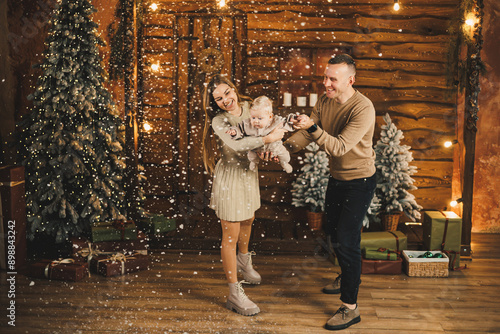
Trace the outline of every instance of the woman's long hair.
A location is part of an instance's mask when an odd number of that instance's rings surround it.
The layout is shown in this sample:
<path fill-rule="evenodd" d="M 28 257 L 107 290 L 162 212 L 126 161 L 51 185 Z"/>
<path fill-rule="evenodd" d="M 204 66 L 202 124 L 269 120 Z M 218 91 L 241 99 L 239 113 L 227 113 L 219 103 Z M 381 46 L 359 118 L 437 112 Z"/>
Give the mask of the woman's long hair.
<path fill-rule="evenodd" d="M 215 167 L 216 156 L 217 152 L 217 147 L 212 126 L 211 126 L 213 118 L 218 114 L 225 111 L 218 106 L 213 96 L 213 91 L 221 84 L 226 84 L 235 91 L 238 99 L 238 104 L 245 100 L 251 101 L 251 98 L 240 94 L 234 84 L 227 77 L 218 74 L 214 76 L 204 88 L 202 105 L 205 115 L 205 122 L 203 134 L 203 159 L 205 170 L 211 174 L 212 174 Z"/>

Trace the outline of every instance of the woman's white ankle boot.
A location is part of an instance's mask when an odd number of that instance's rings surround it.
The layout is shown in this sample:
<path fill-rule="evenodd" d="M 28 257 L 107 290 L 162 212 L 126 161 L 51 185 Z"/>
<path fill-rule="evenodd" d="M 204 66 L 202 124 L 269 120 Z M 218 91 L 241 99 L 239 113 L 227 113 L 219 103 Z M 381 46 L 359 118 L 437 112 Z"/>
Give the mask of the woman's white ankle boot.
<path fill-rule="evenodd" d="M 230 291 L 227 301 L 226 307 L 229 309 L 234 311 L 239 314 L 246 316 L 250 316 L 258 314 L 260 311 L 259 307 L 249 299 L 246 295 L 240 281 L 235 283 L 229 283 L 229 287 Z"/>
<path fill-rule="evenodd" d="M 252 261 L 252 256 L 256 254 L 253 251 L 245 254 L 238 252 L 237 259 L 237 270 L 243 274 L 243 278 L 245 282 L 251 284 L 261 284 L 261 277 L 259 273 L 253 268 Z"/>

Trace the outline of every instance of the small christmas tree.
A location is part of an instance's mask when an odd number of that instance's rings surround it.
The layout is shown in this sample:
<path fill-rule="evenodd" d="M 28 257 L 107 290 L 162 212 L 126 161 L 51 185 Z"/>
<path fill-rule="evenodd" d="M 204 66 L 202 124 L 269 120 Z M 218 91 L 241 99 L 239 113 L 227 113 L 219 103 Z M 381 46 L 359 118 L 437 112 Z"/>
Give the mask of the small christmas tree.
<path fill-rule="evenodd" d="M 420 218 L 420 214 L 421 206 L 416 203 L 415 197 L 408 191 L 418 189 L 413 184 L 415 180 L 410 177 L 416 172 L 417 168 L 409 164 L 413 159 L 409 146 L 399 144 L 404 135 L 392 122 L 390 117 L 387 113 L 383 118 L 387 125 L 382 125 L 381 137 L 375 146 L 376 158 L 375 162 L 377 178 L 377 186 L 373 200 L 369 209 L 369 215 L 374 216 L 386 213 L 389 214 L 403 212 L 414 221 Z"/>
<path fill-rule="evenodd" d="M 88 0 L 61 0 L 55 12 L 46 42 L 47 48 L 40 66 L 43 72 L 38 81 L 36 90 L 29 98 L 33 100 L 33 111 L 22 124 L 22 135 L 26 152 L 23 163 L 26 169 L 26 199 L 28 215 L 28 236 L 32 239 L 37 232 L 55 236 L 57 242 L 63 241 L 70 235 L 77 236 L 88 232 L 92 222 L 122 218 L 124 193 L 121 185 L 125 164 L 121 157 L 122 147 L 116 136 L 121 119 L 113 113 L 113 102 L 109 93 L 103 85 L 105 77 L 97 46 L 104 43 L 96 34 L 97 23 L 92 22 L 91 15 L 96 11 Z"/>
<path fill-rule="evenodd" d="M 319 212 L 324 211 L 325 198 L 329 176 L 328 158 L 324 151 L 319 151 L 319 146 L 313 142 L 305 148 L 312 152 L 305 153 L 305 164 L 301 169 L 302 172 L 293 184 L 292 197 L 292 205 L 299 207 L 309 206 L 311 212 Z"/>

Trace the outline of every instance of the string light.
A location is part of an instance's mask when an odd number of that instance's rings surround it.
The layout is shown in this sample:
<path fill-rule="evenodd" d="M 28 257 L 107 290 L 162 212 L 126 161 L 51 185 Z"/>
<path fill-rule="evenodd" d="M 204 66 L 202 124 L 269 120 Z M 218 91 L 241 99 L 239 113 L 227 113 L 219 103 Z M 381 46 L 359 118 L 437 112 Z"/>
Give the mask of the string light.
<path fill-rule="evenodd" d="M 156 3 L 152 3 L 150 6 L 150 7 L 152 11 L 156 11 L 158 9 L 158 5 Z"/>
<path fill-rule="evenodd" d="M 159 63 L 156 63 L 151 65 L 151 69 L 156 72 L 158 71 L 160 67 Z"/>
<path fill-rule="evenodd" d="M 394 5 L 393 7 L 395 11 L 399 11 L 400 9 L 400 7 L 399 0 L 394 0 Z"/>
<path fill-rule="evenodd" d="M 144 130 L 148 132 L 152 129 L 152 126 L 147 122 L 146 121 L 143 125 Z"/>
<path fill-rule="evenodd" d="M 218 7 L 222 9 L 223 8 L 225 7 L 227 3 L 226 4 L 226 0 L 218 0 Z"/>

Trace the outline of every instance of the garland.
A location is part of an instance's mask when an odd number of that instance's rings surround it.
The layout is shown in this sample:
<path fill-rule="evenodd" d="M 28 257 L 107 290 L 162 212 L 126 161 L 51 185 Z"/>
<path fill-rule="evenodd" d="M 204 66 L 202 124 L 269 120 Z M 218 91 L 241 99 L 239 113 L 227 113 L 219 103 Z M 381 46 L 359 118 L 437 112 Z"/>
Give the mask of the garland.
<path fill-rule="evenodd" d="M 475 72 L 483 74 L 485 71 L 485 67 L 479 55 L 483 43 L 481 33 L 484 13 L 483 12 L 483 0 L 462 0 L 459 6 L 458 15 L 451 20 L 448 30 L 450 37 L 448 45 L 446 76 L 446 83 L 451 93 L 457 90 L 463 91 L 468 80 L 468 75 Z M 463 29 L 466 13 L 473 12 L 478 22 L 474 27 L 474 38 L 472 38 L 468 32 Z M 468 50 L 476 50 L 468 54 L 473 54 L 474 59 L 464 59 L 460 59 L 460 51 L 462 46 L 466 46 Z M 474 84 L 478 86 L 471 89 L 474 91 L 479 90 L 479 80 Z"/>
<path fill-rule="evenodd" d="M 476 5 L 474 9 L 474 14 L 479 22 L 474 28 L 474 39 L 475 43 L 469 54 L 467 65 L 467 82 L 470 92 L 466 98 L 467 107 L 464 109 L 468 112 L 466 125 L 469 130 L 477 131 L 477 122 L 478 118 L 477 114 L 479 109 L 478 104 L 478 97 L 480 90 L 480 82 L 479 80 L 480 74 L 485 72 L 485 67 L 480 55 L 483 43 L 482 32 L 482 28 L 484 13 L 483 11 L 484 7 L 483 0 L 476 0 Z"/>

